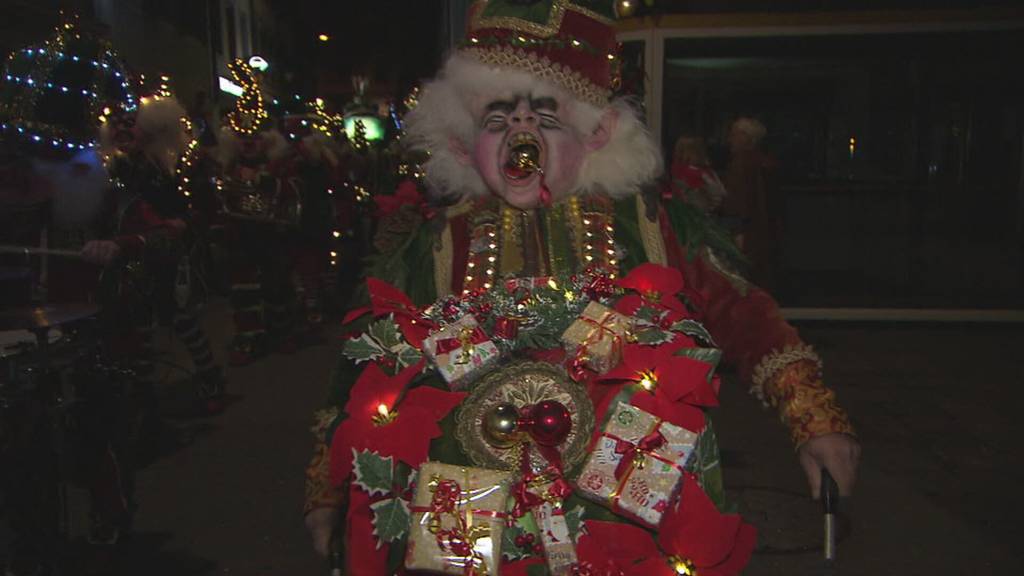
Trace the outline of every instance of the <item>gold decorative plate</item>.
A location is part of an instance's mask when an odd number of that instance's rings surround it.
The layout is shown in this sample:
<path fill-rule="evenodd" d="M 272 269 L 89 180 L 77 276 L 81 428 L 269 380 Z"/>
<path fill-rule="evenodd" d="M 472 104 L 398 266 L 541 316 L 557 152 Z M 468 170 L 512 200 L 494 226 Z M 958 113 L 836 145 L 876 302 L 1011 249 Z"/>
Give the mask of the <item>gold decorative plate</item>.
<path fill-rule="evenodd" d="M 567 438 L 560 447 L 564 469 L 567 473 L 582 462 L 595 425 L 594 407 L 584 386 L 572 381 L 562 367 L 545 363 L 524 361 L 513 363 L 497 369 L 482 378 L 462 404 L 456 416 L 456 437 L 464 451 L 477 466 L 502 470 L 519 469 L 519 447 L 504 449 L 492 446 L 485 439 L 483 428 L 483 417 L 495 405 L 507 402 L 519 408 L 546 400 L 560 401 L 571 414 L 572 428 Z M 548 464 L 535 450 L 531 450 L 531 464 L 535 470 L 542 470 Z"/>

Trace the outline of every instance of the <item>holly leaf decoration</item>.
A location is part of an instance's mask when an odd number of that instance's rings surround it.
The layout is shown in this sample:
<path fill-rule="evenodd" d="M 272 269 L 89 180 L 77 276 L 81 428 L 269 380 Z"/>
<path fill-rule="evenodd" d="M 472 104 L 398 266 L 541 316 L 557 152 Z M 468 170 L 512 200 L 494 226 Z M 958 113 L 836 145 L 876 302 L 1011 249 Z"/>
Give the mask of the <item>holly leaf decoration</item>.
<path fill-rule="evenodd" d="M 403 342 L 399 333 L 398 325 L 395 323 L 393 315 L 389 315 L 387 318 L 383 318 L 376 321 L 368 326 L 367 334 L 379 344 L 382 349 L 387 350 L 391 350 Z"/>
<path fill-rule="evenodd" d="M 502 533 L 501 553 L 504 558 L 510 561 L 514 561 L 524 559 L 533 555 L 529 547 L 521 547 L 516 544 L 516 538 L 527 533 L 520 524 L 514 524 L 513 526 L 505 528 Z"/>
<path fill-rule="evenodd" d="M 667 313 L 667 311 L 663 311 L 649 306 L 642 306 L 637 309 L 633 316 L 644 324 L 658 325 Z"/>
<path fill-rule="evenodd" d="M 373 360 L 384 355 L 385 351 L 377 342 L 366 333 L 364 333 L 357 338 L 346 341 L 343 347 L 343 355 L 352 360 L 357 364 Z"/>
<path fill-rule="evenodd" d="M 583 521 L 583 517 L 585 510 L 583 506 L 577 506 L 565 513 L 565 519 L 570 536 L 573 542 L 578 544 L 579 538 L 585 533 Z"/>
<path fill-rule="evenodd" d="M 671 342 L 674 337 L 673 333 L 669 331 L 663 330 L 655 326 L 650 326 L 634 332 L 637 343 L 644 345 L 655 346 Z"/>
<path fill-rule="evenodd" d="M 378 453 L 365 450 L 357 453 L 353 448 L 354 462 L 355 484 L 370 494 L 370 496 L 389 494 L 393 487 L 394 469 L 394 461 L 392 457 L 382 457 Z"/>
<path fill-rule="evenodd" d="M 398 461 L 395 466 L 394 481 L 395 488 L 402 494 L 413 486 L 418 473 L 418 469 L 413 468 L 401 461 Z"/>
<path fill-rule="evenodd" d="M 422 358 L 422 353 L 418 350 L 410 345 L 402 343 L 396 355 L 397 364 L 399 368 L 404 368 L 418 363 Z"/>
<path fill-rule="evenodd" d="M 381 547 L 382 543 L 391 543 L 404 537 L 408 530 L 411 520 L 410 510 L 406 502 L 400 498 L 390 498 L 370 505 L 373 516 L 374 535 L 378 540 L 377 549 Z"/>
<path fill-rule="evenodd" d="M 685 319 L 680 321 L 673 323 L 670 329 L 701 341 L 707 346 L 715 347 L 716 345 L 712 337 L 703 325 L 698 322 L 691 319 Z"/>
<path fill-rule="evenodd" d="M 692 358 L 709 364 L 713 367 L 717 367 L 722 357 L 722 350 L 715 348 L 684 348 L 677 351 L 676 355 Z M 708 376 L 711 377 L 713 371 L 709 371 Z"/>

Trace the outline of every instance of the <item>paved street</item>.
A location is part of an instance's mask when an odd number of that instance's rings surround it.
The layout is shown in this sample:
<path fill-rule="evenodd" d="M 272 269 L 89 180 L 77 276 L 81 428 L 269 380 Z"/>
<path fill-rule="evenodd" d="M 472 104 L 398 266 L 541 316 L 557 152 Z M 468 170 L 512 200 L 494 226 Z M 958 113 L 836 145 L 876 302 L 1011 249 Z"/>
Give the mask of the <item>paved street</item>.
<path fill-rule="evenodd" d="M 1019 571 L 1021 530 L 1016 518 L 1022 508 L 1018 489 L 1024 477 L 1016 441 L 1024 428 L 1018 415 L 1024 370 L 1019 327 L 819 326 L 804 326 L 804 334 L 825 356 L 828 379 L 853 414 L 864 444 L 863 468 L 856 498 L 841 503 L 846 516 L 839 549 L 841 574 L 857 575 L 1013 574 Z M 176 398 L 185 393 L 184 385 L 169 377 L 163 406 L 169 422 L 165 454 L 140 474 L 137 534 L 122 573 L 179 576 L 234 574 L 247 576 L 325 574 L 322 564 L 314 558 L 301 523 L 302 473 L 309 453 L 308 415 L 321 403 L 328 374 L 339 348 L 335 340 L 285 356 L 274 356 L 230 373 L 231 406 L 223 416 L 205 421 L 176 416 Z M 735 386 L 726 386 L 716 423 L 723 443 L 726 480 L 741 508 L 762 532 L 758 551 L 746 574 L 788 576 L 820 573 L 820 508 L 806 498 L 806 486 L 786 437 L 773 416 Z M 208 319 L 212 328 L 227 319 L 214 312 Z"/>

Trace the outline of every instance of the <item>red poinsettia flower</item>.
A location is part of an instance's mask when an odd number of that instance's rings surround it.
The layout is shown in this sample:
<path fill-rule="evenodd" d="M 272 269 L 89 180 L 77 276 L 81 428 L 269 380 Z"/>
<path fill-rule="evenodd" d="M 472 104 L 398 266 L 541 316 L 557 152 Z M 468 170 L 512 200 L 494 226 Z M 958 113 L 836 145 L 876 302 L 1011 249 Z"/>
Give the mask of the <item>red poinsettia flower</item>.
<path fill-rule="evenodd" d="M 577 548 L 579 573 L 589 576 L 657 576 L 673 574 L 650 532 L 633 525 L 617 522 L 585 520 L 586 531 L 580 538 Z M 641 570 L 641 563 L 651 563 Z M 662 569 L 657 569 L 659 563 Z"/>
<path fill-rule="evenodd" d="M 396 400 L 409 383 L 423 368 L 423 360 L 393 376 L 386 375 L 376 363 L 370 363 L 363 371 L 352 388 L 345 409 L 347 416 L 335 431 L 331 444 L 330 471 L 332 481 L 338 485 L 350 476 L 353 466 L 353 451 L 373 450 L 385 457 L 391 456 L 415 468 L 427 459 L 431 440 L 441 435 L 438 423 L 465 397 L 465 393 L 453 393 L 422 385 L 409 391 L 396 407 Z"/>
<path fill-rule="evenodd" d="M 698 314 L 706 306 L 706 297 L 697 290 L 684 284 L 682 273 L 677 269 L 646 263 L 635 268 L 624 278 L 619 281 L 619 285 L 628 289 L 635 290 L 637 294 L 626 294 L 616 303 L 615 310 L 631 316 L 643 305 L 658 307 L 669 311 L 666 322 L 671 322 L 693 316 L 675 295 L 680 294 L 685 296 L 692 307 Z"/>
<path fill-rule="evenodd" d="M 431 326 L 426 320 L 422 318 L 420 309 L 412 302 L 410 298 L 399 289 L 384 281 L 373 277 L 368 277 L 366 281 L 371 302 L 371 306 L 358 308 L 348 312 L 341 323 L 346 324 L 369 312 L 376 318 L 389 315 L 393 316 L 407 342 L 416 348 L 420 348 L 423 340 L 429 333 Z"/>
<path fill-rule="evenodd" d="M 666 512 L 659 527 L 658 544 L 668 555 L 691 561 L 700 576 L 732 576 L 739 573 L 748 563 L 756 541 L 756 528 L 743 522 L 737 514 L 721 514 L 701 488 L 693 475 L 686 474 L 678 505 Z"/>
<path fill-rule="evenodd" d="M 634 268 L 624 277 L 617 282 L 620 287 L 637 292 L 636 296 L 628 294 L 617 303 L 616 309 L 623 313 L 632 314 L 636 309 L 645 304 L 658 306 L 686 316 L 687 312 L 686 308 L 676 296 L 685 289 L 685 285 L 682 273 L 677 269 L 650 263 L 644 263 Z"/>
<path fill-rule="evenodd" d="M 619 366 L 598 378 L 598 382 L 630 382 L 638 384 L 643 389 L 632 396 L 631 404 L 669 422 L 693 431 L 700 431 L 704 425 L 704 416 L 700 407 L 713 407 L 718 405 L 717 393 L 708 378 L 712 366 L 699 360 L 675 354 L 683 345 L 671 343 L 655 347 L 636 344 L 627 345 L 623 352 L 623 359 Z"/>
<path fill-rule="evenodd" d="M 411 180 L 404 180 L 398 186 L 394 194 L 390 195 L 383 194 L 374 196 L 374 201 L 377 207 L 376 214 L 379 218 L 386 217 L 398 211 L 404 206 L 410 206 L 422 213 L 426 212 L 426 202 L 419 188 L 415 182 Z"/>

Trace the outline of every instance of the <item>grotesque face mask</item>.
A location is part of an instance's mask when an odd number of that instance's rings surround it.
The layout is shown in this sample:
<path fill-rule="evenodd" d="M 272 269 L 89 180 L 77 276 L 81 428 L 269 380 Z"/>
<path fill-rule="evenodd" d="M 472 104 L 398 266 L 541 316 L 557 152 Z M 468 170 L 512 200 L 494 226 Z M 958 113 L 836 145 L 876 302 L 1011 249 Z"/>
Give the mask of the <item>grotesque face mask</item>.
<path fill-rule="evenodd" d="M 477 123 L 476 139 L 469 159 L 478 171 L 489 190 L 512 206 L 526 210 L 568 196 L 574 189 L 582 162 L 588 150 L 588 139 L 566 120 L 568 103 L 555 97 L 522 95 L 517 97 L 496 99 L 486 103 Z"/>

